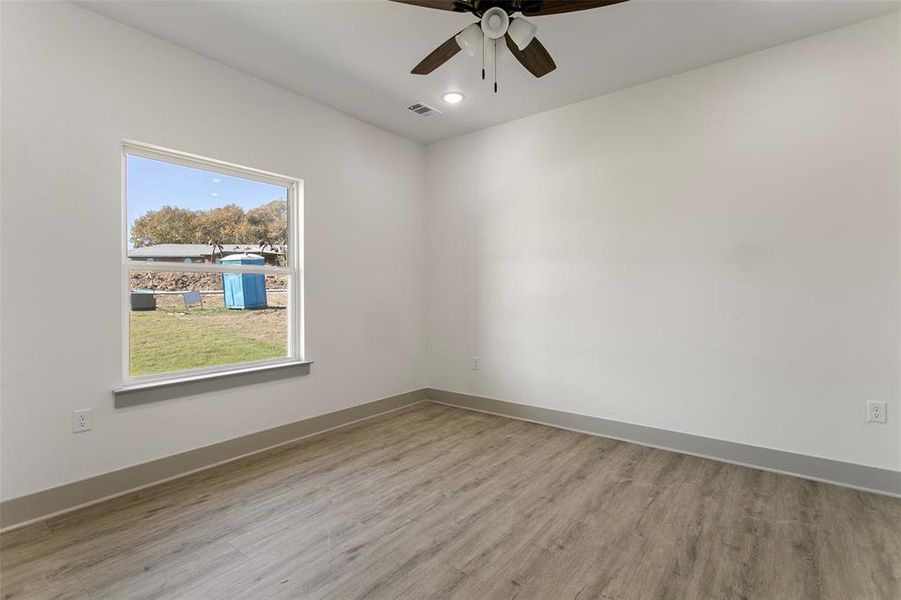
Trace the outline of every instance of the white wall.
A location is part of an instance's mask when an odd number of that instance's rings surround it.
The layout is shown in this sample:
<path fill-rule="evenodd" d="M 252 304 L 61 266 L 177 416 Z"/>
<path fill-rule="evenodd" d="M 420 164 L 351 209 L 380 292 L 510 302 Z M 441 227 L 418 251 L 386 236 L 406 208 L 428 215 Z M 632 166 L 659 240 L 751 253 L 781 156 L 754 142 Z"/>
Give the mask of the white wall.
<path fill-rule="evenodd" d="M 891 15 L 429 146 L 429 384 L 433 387 L 891 469 L 901 466 L 899 340 L 901 309 L 899 254 L 899 52 L 897 15 Z M 866 399 L 887 400 L 890 420 L 885 426 L 864 423 Z M 470 356 L 481 356 L 481 371 L 470 369 Z"/>
<path fill-rule="evenodd" d="M 70 4 L 3 3 L 2 8 L 2 396 L 2 499 L 6 499 L 226 439 L 425 386 L 424 187 L 424 148 Z M 305 179 L 307 348 L 315 363 L 310 376 L 129 409 L 114 409 L 110 391 L 120 383 L 120 139 L 135 139 Z M 82 407 L 94 408 L 94 431 L 72 435 L 71 410 Z"/>

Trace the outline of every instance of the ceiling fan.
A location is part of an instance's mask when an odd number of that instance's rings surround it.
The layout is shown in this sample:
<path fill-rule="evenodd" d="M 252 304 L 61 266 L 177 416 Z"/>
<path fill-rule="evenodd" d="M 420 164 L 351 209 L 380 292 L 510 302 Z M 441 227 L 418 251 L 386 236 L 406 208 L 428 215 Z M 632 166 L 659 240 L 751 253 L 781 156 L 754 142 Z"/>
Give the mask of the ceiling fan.
<path fill-rule="evenodd" d="M 473 57 L 481 46 L 483 53 L 482 79 L 485 79 L 485 53 L 493 48 L 495 71 L 494 91 L 497 92 L 496 64 L 499 40 L 503 39 L 508 49 L 526 69 L 536 77 L 541 77 L 556 69 L 556 64 L 544 46 L 535 36 L 537 27 L 522 16 L 514 17 L 517 12 L 527 16 L 543 16 L 599 8 L 627 1 L 623 0 L 391 0 L 400 3 L 441 10 L 471 13 L 480 20 L 471 24 L 444 42 L 411 70 L 411 74 L 424 75 L 429 74 L 462 50 Z"/>

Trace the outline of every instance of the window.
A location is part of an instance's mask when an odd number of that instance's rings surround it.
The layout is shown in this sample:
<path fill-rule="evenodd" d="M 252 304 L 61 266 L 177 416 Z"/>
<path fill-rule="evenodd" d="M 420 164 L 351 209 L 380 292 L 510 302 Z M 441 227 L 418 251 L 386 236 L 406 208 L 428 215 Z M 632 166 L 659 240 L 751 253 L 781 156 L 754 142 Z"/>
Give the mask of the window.
<path fill-rule="evenodd" d="M 123 145 L 124 195 L 123 260 L 124 382 L 128 385 L 269 365 L 288 364 L 303 360 L 301 325 L 301 181 L 252 169 L 128 141 Z"/>

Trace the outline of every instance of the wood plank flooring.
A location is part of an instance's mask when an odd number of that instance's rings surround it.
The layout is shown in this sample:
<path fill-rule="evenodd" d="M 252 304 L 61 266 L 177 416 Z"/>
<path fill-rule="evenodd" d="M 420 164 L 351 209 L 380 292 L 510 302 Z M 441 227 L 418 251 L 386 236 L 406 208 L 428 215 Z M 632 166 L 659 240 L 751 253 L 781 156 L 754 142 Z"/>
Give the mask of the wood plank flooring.
<path fill-rule="evenodd" d="M 4 598 L 62 599 L 121 598 L 277 598 L 638 599 L 901 599 L 901 501 L 885 497 L 431 403 L 424 403 L 0 535 L 0 587 Z"/>

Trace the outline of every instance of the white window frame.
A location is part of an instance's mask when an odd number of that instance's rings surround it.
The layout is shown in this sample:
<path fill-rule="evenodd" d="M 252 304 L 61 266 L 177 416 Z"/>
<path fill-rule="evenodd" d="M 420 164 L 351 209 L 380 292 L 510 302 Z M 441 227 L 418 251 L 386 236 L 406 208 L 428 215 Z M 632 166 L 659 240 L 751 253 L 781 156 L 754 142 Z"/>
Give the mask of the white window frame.
<path fill-rule="evenodd" d="M 287 365 L 305 362 L 303 321 L 303 180 L 131 140 L 123 140 L 121 166 L 121 218 L 122 336 L 122 371 L 123 387 L 140 386 L 157 382 L 161 383 L 258 369 L 262 367 Z M 287 321 L 287 353 L 285 357 L 139 376 L 130 376 L 130 271 L 224 273 L 257 273 L 287 276 L 288 286 Z M 128 239 L 127 156 L 142 157 L 285 187 L 287 191 L 287 215 L 288 223 L 287 266 L 253 265 L 234 265 L 207 263 L 181 263 L 131 260 L 128 256 Z"/>

